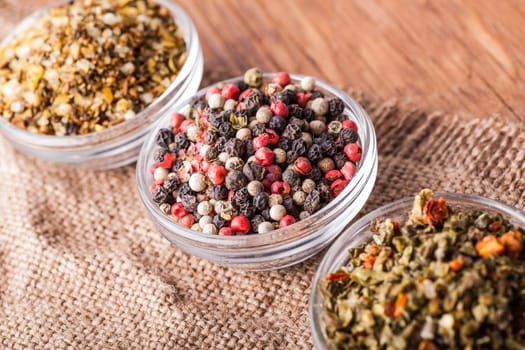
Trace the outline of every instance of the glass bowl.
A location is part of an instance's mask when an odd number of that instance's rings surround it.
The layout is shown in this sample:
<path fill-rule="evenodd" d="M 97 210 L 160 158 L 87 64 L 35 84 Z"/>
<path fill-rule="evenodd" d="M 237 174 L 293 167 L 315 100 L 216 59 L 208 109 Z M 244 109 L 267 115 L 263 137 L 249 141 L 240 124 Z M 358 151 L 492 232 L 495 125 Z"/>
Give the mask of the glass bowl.
<path fill-rule="evenodd" d="M 107 169 L 119 167 L 134 162 L 137 158 L 144 139 L 154 126 L 157 121 L 170 110 L 177 101 L 186 99 L 198 90 L 203 75 L 203 57 L 197 31 L 191 19 L 183 9 L 169 0 L 154 0 L 168 9 L 173 15 L 177 24 L 183 33 L 187 51 L 187 58 L 176 78 L 161 96 L 132 119 L 100 131 L 82 135 L 64 136 L 42 135 L 29 132 L 19 128 L 0 117 L 0 131 L 7 140 L 18 149 L 32 156 L 52 162 L 61 163 L 85 169 Z M 38 10 L 26 18 L 19 24 L 0 42 L 0 47 L 5 45 L 28 27 L 38 18 L 52 7 L 67 1 L 60 1 Z"/>
<path fill-rule="evenodd" d="M 324 256 L 314 276 L 309 303 L 309 319 L 314 343 L 317 349 L 324 350 L 336 349 L 326 341 L 322 318 L 323 310 L 323 300 L 318 285 L 325 277 L 350 261 L 347 250 L 372 240 L 372 234 L 370 230 L 371 223 L 379 218 L 391 218 L 400 222 L 406 221 L 415 197 L 407 197 L 374 210 L 354 223 L 341 234 Z M 499 213 L 513 224 L 525 228 L 525 213 L 495 200 L 479 196 L 456 193 L 436 193 L 434 198 L 443 197 L 453 207 L 459 207 L 467 209 L 481 209 L 493 213 Z"/>
<path fill-rule="evenodd" d="M 247 270 L 265 270 L 283 268 L 300 262 L 314 255 L 327 246 L 346 226 L 357 214 L 366 202 L 373 188 L 376 179 L 378 158 L 375 132 L 371 121 L 365 111 L 352 99 L 342 91 L 320 80 L 316 80 L 316 87 L 327 95 L 341 98 L 345 105 L 345 112 L 357 124 L 363 154 L 355 176 L 343 192 L 321 210 L 308 217 L 292 225 L 262 234 L 239 236 L 224 236 L 205 234 L 188 229 L 178 224 L 170 217 L 161 212 L 153 201 L 149 190 L 152 179 L 149 170 L 154 161 L 153 154 L 156 146 L 154 141 L 156 133 L 160 128 L 168 126 L 169 114 L 163 118 L 146 140 L 139 156 L 137 167 L 137 184 L 140 197 L 156 228 L 171 242 L 190 254 L 221 264 Z M 190 100 L 175 106 L 174 111 L 183 111 L 188 109 Z M 225 83 L 235 83 L 241 81 L 244 77 L 238 77 L 225 81 Z M 294 82 L 303 79 L 302 75 L 292 74 L 291 77 Z M 196 96 L 201 98 L 210 87 L 199 90 Z M 269 81 L 273 73 L 264 74 L 265 81 Z"/>

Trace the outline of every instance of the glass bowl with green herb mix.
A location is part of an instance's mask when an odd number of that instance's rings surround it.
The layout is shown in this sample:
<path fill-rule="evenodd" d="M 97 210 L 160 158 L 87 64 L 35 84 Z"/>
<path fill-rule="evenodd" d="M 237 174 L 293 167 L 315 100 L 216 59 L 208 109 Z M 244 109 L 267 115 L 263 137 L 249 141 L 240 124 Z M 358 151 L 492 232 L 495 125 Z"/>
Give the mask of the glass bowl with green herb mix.
<path fill-rule="evenodd" d="M 144 138 L 155 122 L 178 100 L 187 98 L 197 91 L 202 77 L 203 61 L 198 35 L 190 18 L 179 6 L 168 0 L 147 1 L 143 0 L 123 1 L 77 0 L 58 2 L 38 10 L 24 20 L 6 37 L 0 42 L 0 133 L 17 148 L 33 156 L 54 162 L 69 164 L 77 167 L 98 169 L 115 168 L 132 162 L 136 159 Z"/>
<path fill-rule="evenodd" d="M 525 349 L 525 255 L 523 251 L 525 219 L 525 213 L 494 200 L 471 195 L 451 193 L 434 194 L 429 190 L 423 190 L 414 198 L 407 198 L 382 207 L 360 219 L 341 235 L 324 257 L 315 275 L 309 308 L 311 328 L 317 349 L 412 349 L 423 350 L 446 349 Z"/>

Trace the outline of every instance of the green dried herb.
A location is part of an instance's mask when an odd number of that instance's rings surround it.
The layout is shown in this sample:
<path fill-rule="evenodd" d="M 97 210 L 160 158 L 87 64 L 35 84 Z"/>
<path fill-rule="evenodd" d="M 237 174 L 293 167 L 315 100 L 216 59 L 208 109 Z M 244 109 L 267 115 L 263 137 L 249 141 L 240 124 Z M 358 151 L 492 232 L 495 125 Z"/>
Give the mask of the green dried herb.
<path fill-rule="evenodd" d="M 372 225 L 373 242 L 349 250 L 350 260 L 348 264 L 326 277 L 319 286 L 324 300 L 323 320 L 328 341 L 339 349 L 525 349 L 525 262 L 523 229 L 515 227 L 500 215 L 477 210 L 451 207 L 443 198 L 435 198 L 431 190 L 422 190 L 416 198 L 407 222 L 401 224 L 389 219 L 380 219 Z"/>

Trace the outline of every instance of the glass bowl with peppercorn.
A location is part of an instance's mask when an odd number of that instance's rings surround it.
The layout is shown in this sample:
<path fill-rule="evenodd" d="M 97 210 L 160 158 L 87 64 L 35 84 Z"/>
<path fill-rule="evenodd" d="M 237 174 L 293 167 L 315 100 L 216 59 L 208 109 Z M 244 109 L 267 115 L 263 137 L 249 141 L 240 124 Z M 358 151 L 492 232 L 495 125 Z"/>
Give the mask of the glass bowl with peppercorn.
<path fill-rule="evenodd" d="M 157 229 L 170 241 L 191 254 L 222 264 L 248 270 L 266 270 L 286 267 L 307 259 L 328 245 L 358 213 L 368 198 L 375 182 L 377 171 L 377 149 L 374 128 L 368 116 L 359 105 L 339 89 L 314 78 L 282 72 L 264 74 L 260 69 L 252 68 L 242 76 L 204 88 L 191 99 L 177 106 L 171 115 L 166 115 L 144 144 L 137 165 L 137 183 L 140 196 Z"/>
<path fill-rule="evenodd" d="M 129 164 L 136 160 L 144 139 L 154 125 L 177 101 L 186 99 L 198 90 L 202 78 L 203 60 L 198 35 L 190 17 L 179 6 L 168 0 L 143 1 L 139 0 L 110 2 L 102 0 L 60 1 L 38 10 L 24 20 L 6 37 L 0 42 L 0 131 L 15 147 L 32 156 L 50 161 L 87 169 L 109 169 Z"/>
<path fill-rule="evenodd" d="M 323 259 L 314 278 L 309 307 L 311 329 L 317 349 L 415 349 L 419 350 L 454 349 L 525 349 L 525 254 L 523 250 L 524 240 L 525 213 L 497 201 L 472 195 L 453 193 L 434 194 L 426 188 L 414 198 L 406 198 L 381 207 L 357 221 L 336 240 Z"/>

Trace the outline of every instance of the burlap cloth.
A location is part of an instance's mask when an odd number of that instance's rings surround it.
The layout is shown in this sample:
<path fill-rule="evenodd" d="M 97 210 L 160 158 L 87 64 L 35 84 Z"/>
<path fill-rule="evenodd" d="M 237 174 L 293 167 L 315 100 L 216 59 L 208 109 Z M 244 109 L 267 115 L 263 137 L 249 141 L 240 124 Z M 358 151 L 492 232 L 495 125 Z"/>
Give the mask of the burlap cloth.
<path fill-rule="evenodd" d="M 300 349 L 313 347 L 309 328 L 307 307 L 312 278 L 322 255 L 286 270 L 258 273 L 244 272 L 218 266 L 188 255 L 168 243 L 152 226 L 144 212 L 135 190 L 134 166 L 106 172 L 91 172 L 66 169 L 33 159 L 17 152 L 0 137 L 0 348 L 13 349 L 163 348 L 182 349 Z M 523 209 L 525 205 L 525 135 L 523 126 L 506 121 L 503 116 L 479 119 L 424 112 L 398 101 L 370 102 L 357 95 L 369 113 L 376 127 L 379 147 L 379 170 L 376 187 L 363 213 L 395 199 L 414 194 L 423 186 L 442 191 L 458 191 L 483 195 Z"/>

